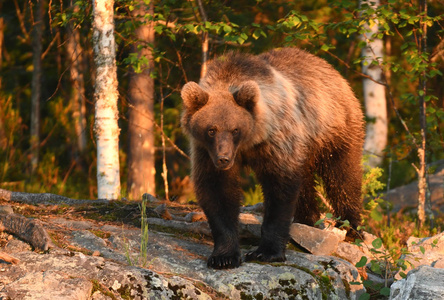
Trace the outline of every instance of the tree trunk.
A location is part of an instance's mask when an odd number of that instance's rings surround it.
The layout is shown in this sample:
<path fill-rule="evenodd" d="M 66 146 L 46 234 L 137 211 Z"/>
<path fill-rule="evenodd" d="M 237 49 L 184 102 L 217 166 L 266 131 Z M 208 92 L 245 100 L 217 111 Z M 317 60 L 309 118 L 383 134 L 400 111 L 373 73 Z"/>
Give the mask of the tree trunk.
<path fill-rule="evenodd" d="M 2 58 L 3 50 L 4 32 L 4 21 L 3 17 L 0 17 L 0 88 L 1 90 L 2 82 Z M 0 5 L 0 10 L 1 8 L 1 3 Z"/>
<path fill-rule="evenodd" d="M 83 65 L 84 59 L 82 47 L 80 43 L 80 34 L 78 29 L 74 28 L 73 24 L 70 24 L 68 32 L 67 51 L 67 55 L 69 59 L 70 67 L 70 77 L 73 88 L 71 92 L 72 110 L 72 114 L 74 121 L 74 126 L 77 142 L 76 160 L 78 161 L 86 149 L 87 138 L 86 137 L 86 116 L 85 98 L 84 73 Z M 79 11 L 78 5 L 74 9 L 75 13 Z"/>
<path fill-rule="evenodd" d="M 133 52 L 138 53 L 139 58 L 146 58 L 148 63 L 142 67 L 142 71 L 137 73 L 132 70 L 130 79 L 128 92 L 130 100 L 128 133 L 129 137 L 128 162 L 128 191 L 130 199 L 141 199 L 142 193 L 147 193 L 155 195 L 155 158 L 154 135 L 154 80 L 151 76 L 154 66 L 154 62 L 151 48 L 154 41 L 154 31 L 152 22 L 143 19 L 146 14 L 154 15 L 153 3 L 151 0 L 149 8 L 144 5 L 144 1 L 139 1 L 139 6 L 131 12 L 134 19 L 141 22 L 135 31 L 137 41 L 133 46 Z"/>
<path fill-rule="evenodd" d="M 115 46 L 113 12 L 114 0 L 93 0 L 93 44 L 95 68 L 96 76 L 94 98 L 95 104 L 95 132 L 97 143 L 97 173 L 98 195 L 98 199 L 117 199 L 120 195 L 120 178 L 119 155 L 119 147 L 118 143 L 120 130 L 118 126 L 118 111 L 117 102 L 118 98 L 117 83 L 117 71 L 115 55 Z"/>
<path fill-rule="evenodd" d="M 40 110 L 41 86 L 42 68 L 41 63 L 42 47 L 43 25 L 43 16 L 44 0 L 36 1 L 34 12 L 34 19 L 32 39 L 33 55 L 33 72 L 31 85 L 32 89 L 31 102 L 30 145 L 31 147 L 31 172 L 34 173 L 37 168 L 39 160 L 39 145 L 40 141 L 39 137 L 40 131 Z"/>
<path fill-rule="evenodd" d="M 4 35 L 4 19 L 0 17 L 0 91 L 2 87 L 2 76 L 1 78 L 2 72 L 2 55 Z M 0 115 L 0 149 L 5 149 L 7 145 L 7 139 L 5 134 L 3 120 Z M 1 8 L 1 3 L 0 5 L 0 10 Z"/>
<path fill-rule="evenodd" d="M 418 201 L 418 211 L 419 229 L 425 224 L 426 218 L 426 191 L 427 187 L 426 174 L 426 131 L 427 127 L 426 116 L 426 104 L 425 97 L 427 93 L 427 82 L 426 71 L 424 70 L 421 75 L 419 89 L 420 122 L 421 130 L 421 143 L 418 149 L 418 156 L 420 165 L 417 169 L 418 177 L 418 188 L 419 192 Z M 422 30 L 420 49 L 419 53 L 422 54 L 427 51 L 427 23 L 421 18 L 420 26 Z M 427 14 L 427 0 L 420 0 L 420 13 L 424 13 L 423 19 Z"/>
<path fill-rule="evenodd" d="M 202 61 L 201 72 L 200 76 L 202 79 L 205 75 L 207 70 L 207 66 L 209 47 L 209 35 L 207 30 L 203 30 L 202 35 Z M 201 0 L 197 0 L 198 5 L 200 14 L 202 19 L 202 22 L 205 23 L 207 22 L 207 16 L 203 5 Z"/>
<path fill-rule="evenodd" d="M 383 71 L 379 64 L 372 64 L 372 62 L 383 58 L 383 41 L 376 37 L 378 30 L 378 23 L 375 17 L 372 21 L 376 22 L 370 28 L 370 22 L 367 23 L 366 27 L 369 31 L 361 37 L 367 43 L 366 47 L 362 49 L 362 54 L 363 58 L 362 69 L 363 73 L 370 76 L 373 80 L 366 78 L 363 79 L 363 88 L 365 107 L 365 112 L 367 119 L 366 135 L 364 149 L 370 155 L 368 163 L 370 166 L 374 167 L 380 164 L 383 158 L 383 151 L 387 144 L 387 138 L 388 130 L 385 86 L 374 81 L 382 82 Z M 361 0 L 361 5 L 366 4 L 375 9 L 379 6 L 379 0 L 373 1 Z"/>

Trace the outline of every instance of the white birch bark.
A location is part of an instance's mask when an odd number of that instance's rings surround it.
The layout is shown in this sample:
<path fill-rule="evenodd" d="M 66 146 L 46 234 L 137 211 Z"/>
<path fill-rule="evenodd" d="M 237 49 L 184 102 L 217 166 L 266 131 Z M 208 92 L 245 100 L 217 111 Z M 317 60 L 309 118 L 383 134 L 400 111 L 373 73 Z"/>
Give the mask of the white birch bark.
<path fill-rule="evenodd" d="M 366 136 L 364 146 L 365 153 L 370 154 L 368 165 L 374 167 L 380 164 L 383 158 L 383 151 L 387 144 L 387 136 L 388 132 L 386 98 L 385 86 L 374 81 L 382 82 L 383 70 L 377 65 L 372 64 L 373 61 L 382 60 L 383 54 L 383 41 L 376 37 L 378 30 L 378 22 L 376 18 L 372 18 L 373 23 L 369 20 L 365 27 L 371 31 L 364 33 L 362 39 L 367 43 L 367 47 L 363 48 L 361 54 L 363 58 L 362 67 L 362 72 L 373 79 L 363 78 L 363 89 L 365 108 L 365 112 L 367 119 Z M 379 0 L 361 0 L 361 5 L 366 4 L 375 9 L 380 5 Z"/>
<path fill-rule="evenodd" d="M 118 112 L 117 101 L 118 97 L 115 52 L 115 46 L 113 14 L 113 10 L 114 0 L 93 0 L 93 41 L 94 59 L 96 71 L 96 77 L 94 98 L 95 104 L 95 130 L 97 145 L 97 173 L 98 195 L 98 199 L 117 199 L 120 195 L 120 179 L 119 156 L 119 148 L 118 143 L 120 130 L 118 126 Z"/>

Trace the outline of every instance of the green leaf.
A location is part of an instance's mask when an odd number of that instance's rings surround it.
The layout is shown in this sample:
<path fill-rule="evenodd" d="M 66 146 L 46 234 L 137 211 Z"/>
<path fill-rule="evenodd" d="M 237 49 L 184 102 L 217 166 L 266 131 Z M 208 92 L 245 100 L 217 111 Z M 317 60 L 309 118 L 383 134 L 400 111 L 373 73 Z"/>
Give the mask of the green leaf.
<path fill-rule="evenodd" d="M 381 295 L 386 296 L 388 296 L 386 297 L 390 296 L 390 288 L 388 287 L 383 287 L 382 289 L 381 287 L 380 293 Z"/>
<path fill-rule="evenodd" d="M 252 37 L 257 40 L 260 36 L 261 34 L 261 30 L 259 29 L 257 29 L 253 32 Z"/>
<path fill-rule="evenodd" d="M 154 26 L 154 29 L 156 33 L 161 34 L 163 30 L 163 26 L 161 25 L 158 25 Z"/>
<path fill-rule="evenodd" d="M 376 208 L 371 211 L 370 215 L 373 220 L 378 222 L 382 221 L 383 217 L 382 213 Z"/>
<path fill-rule="evenodd" d="M 359 300 L 369 300 L 370 298 L 370 294 L 366 293 L 363 294 L 362 293 L 358 299 Z"/>
<path fill-rule="evenodd" d="M 191 24 L 187 24 L 185 25 L 184 26 L 184 27 L 187 31 L 192 32 L 196 31 L 195 30 L 195 26 Z"/>
<path fill-rule="evenodd" d="M 366 264 L 368 259 L 366 258 L 368 257 L 362 256 L 359 262 L 357 262 L 355 266 L 358 268 L 364 267 Z"/>
<path fill-rule="evenodd" d="M 314 225 L 315 226 L 317 226 L 323 223 L 324 221 L 324 219 L 319 219 L 321 220 L 316 221 Z"/>
<path fill-rule="evenodd" d="M 382 242 L 381 238 L 376 238 L 376 239 L 372 241 L 372 244 L 375 249 L 378 249 L 382 247 Z"/>
<path fill-rule="evenodd" d="M 350 226 L 350 222 L 348 220 L 344 220 L 341 226 L 338 227 L 341 228 L 349 228 Z"/>
<path fill-rule="evenodd" d="M 330 47 L 326 44 L 324 44 L 321 46 L 321 50 L 326 51 L 328 51 Z"/>
<path fill-rule="evenodd" d="M 426 253 L 425 252 L 425 248 L 422 246 L 419 247 L 422 254 Z"/>
<path fill-rule="evenodd" d="M 224 24 L 223 26 L 223 30 L 227 33 L 233 32 L 231 31 L 233 30 L 231 26 L 227 24 Z"/>
<path fill-rule="evenodd" d="M 377 274 L 382 274 L 380 266 L 378 261 L 374 260 L 371 261 L 371 265 L 370 269 L 373 270 L 371 271 Z"/>
<path fill-rule="evenodd" d="M 427 106 L 426 110 L 428 112 L 426 113 L 433 114 L 436 112 L 436 109 L 430 106 Z"/>

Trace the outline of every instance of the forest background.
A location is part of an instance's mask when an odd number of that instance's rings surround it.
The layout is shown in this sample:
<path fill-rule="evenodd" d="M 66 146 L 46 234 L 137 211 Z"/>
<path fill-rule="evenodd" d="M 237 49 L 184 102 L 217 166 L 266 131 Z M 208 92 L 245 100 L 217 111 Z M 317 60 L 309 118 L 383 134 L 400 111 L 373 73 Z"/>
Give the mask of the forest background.
<path fill-rule="evenodd" d="M 121 196 L 136 201 L 146 192 L 175 201 L 193 200 L 188 177 L 190 162 L 187 156 L 188 142 L 180 129 L 181 87 L 187 81 L 198 81 L 207 60 L 231 50 L 252 53 L 260 53 L 277 47 L 297 46 L 327 60 L 348 80 L 364 107 L 363 81 L 371 77 L 365 72 L 367 63 L 382 72 L 380 78 L 370 80 L 384 87 L 387 112 L 387 142 L 378 162 L 384 171 L 379 181 L 392 188 L 416 180 L 421 165 L 420 150 L 424 146 L 424 162 L 429 164 L 444 158 L 444 80 L 443 1 L 383 1 L 374 5 L 368 2 L 324 0 L 294 1 L 217 1 L 165 1 L 119 0 L 114 2 L 114 12 L 118 85 L 119 149 Z M 49 192 L 75 198 L 97 198 L 97 160 L 94 124 L 94 86 L 95 82 L 91 1 L 14 0 L 0 2 L 0 188 L 28 192 Z M 384 49 L 383 56 L 374 55 L 368 62 L 361 54 L 375 40 L 381 40 Z M 243 184 L 247 195 L 257 193 L 254 175 L 247 173 Z M 377 31 L 371 34 L 368 25 L 379 24 Z M 377 123 L 371 116 L 366 119 L 368 124 Z"/>

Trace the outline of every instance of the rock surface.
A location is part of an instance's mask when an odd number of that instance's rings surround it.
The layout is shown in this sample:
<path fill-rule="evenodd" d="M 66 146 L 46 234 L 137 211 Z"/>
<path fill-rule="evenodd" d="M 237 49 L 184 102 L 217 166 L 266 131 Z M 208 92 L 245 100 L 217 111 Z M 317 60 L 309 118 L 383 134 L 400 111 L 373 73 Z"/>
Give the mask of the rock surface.
<path fill-rule="evenodd" d="M 417 181 L 416 181 L 409 184 L 399 187 L 392 189 L 383 197 L 388 201 L 394 205 L 393 210 L 398 212 L 401 208 L 412 207 L 417 207 L 418 199 L 418 185 Z M 436 167 L 434 174 L 428 175 L 428 187 L 430 191 L 430 199 L 433 210 L 444 212 L 444 160 L 440 160 L 429 166 L 430 167 Z"/>
<path fill-rule="evenodd" d="M 42 223 L 51 235 L 61 237 L 56 247 L 45 253 L 35 253 L 22 242 L 14 240 L 18 246 L 1 248 L 0 250 L 9 253 L 20 260 L 19 264 L 9 264 L 0 261 L 0 299 L 195 299 L 324 299 L 357 299 L 364 291 L 363 286 L 349 285 L 348 282 L 360 280 L 357 269 L 347 261 L 331 256 L 319 256 L 288 250 L 286 262 L 269 264 L 243 263 L 240 268 L 232 270 L 211 270 L 206 267 L 206 259 L 211 252 L 211 244 L 199 238 L 179 238 L 175 235 L 162 232 L 149 231 L 147 257 L 145 267 L 139 253 L 141 238 L 139 228 L 88 221 L 69 220 L 62 218 L 44 220 Z M 139 266 L 130 266 L 129 260 Z"/>
<path fill-rule="evenodd" d="M 410 270 L 420 266 L 428 266 L 436 268 L 443 269 L 444 267 L 444 232 L 443 232 L 432 237 L 420 238 L 410 237 L 407 242 L 407 249 L 408 253 L 401 256 L 401 258 L 408 262 L 404 271 L 406 273 Z M 396 279 L 401 279 L 400 274 L 397 274 Z M 443 283 L 443 289 L 444 287 L 444 281 Z"/>
<path fill-rule="evenodd" d="M 330 231 L 326 231 L 313 227 L 302 224 L 295 223 L 290 226 L 290 237 L 298 244 L 307 250 L 311 253 L 315 255 L 329 255 L 333 254 L 336 250 L 340 241 L 340 237 L 334 233 Z"/>
<path fill-rule="evenodd" d="M 42 217 L 40 210 L 39 221 L 54 241 L 49 251 L 37 252 L 27 243 L 14 238 L 11 234 L 0 233 L 0 253 L 6 253 L 18 259 L 18 265 L 0 261 L 0 299 L 86 299 L 99 300 L 122 299 L 343 299 L 358 299 L 365 291 L 362 285 L 349 284 L 363 280 L 354 265 L 365 255 L 369 261 L 385 253 L 383 247 L 374 252 L 372 243 L 377 237 L 363 232 L 361 247 L 344 241 L 345 232 L 331 226 L 323 230 L 299 224 L 292 224 L 292 238 L 310 254 L 287 249 L 287 261 L 283 263 L 243 263 L 240 268 L 232 270 L 214 270 L 206 268 L 206 260 L 212 250 L 207 222 L 191 222 L 196 214 L 188 212 L 184 218 L 173 214 L 174 220 L 148 218 L 150 228 L 145 256 L 141 255 L 141 229 L 128 224 L 111 221 L 96 221 L 69 214 L 55 217 L 49 213 Z M 410 253 L 404 258 L 415 268 L 409 272 L 407 278 L 395 282 L 391 288 L 392 300 L 407 299 L 444 299 L 443 269 L 444 265 L 444 232 L 433 237 L 422 239 L 410 238 L 408 249 Z M 241 237 L 249 239 L 242 248 L 243 255 L 249 251 L 259 235 L 261 218 L 252 213 L 241 214 L 240 227 Z M 359 270 L 362 275 L 373 281 L 385 284 L 387 279 L 372 274 L 368 265 Z M 116 211 L 127 213 L 132 209 L 116 206 Z M 394 279 L 391 274 L 387 284 L 391 285 Z M 6 207 L 4 214 L 13 214 Z M 109 213 L 106 205 L 105 214 Z"/>
<path fill-rule="evenodd" d="M 403 300 L 407 299 L 422 300 L 439 300 L 444 299 L 444 269 L 429 267 L 431 266 L 421 266 L 418 268 L 410 271 L 406 279 L 403 279 L 396 282 L 391 286 L 390 299 L 393 300 Z"/>

